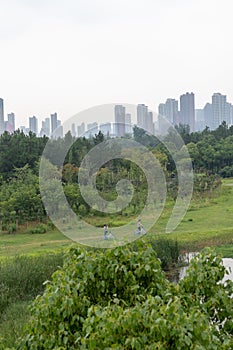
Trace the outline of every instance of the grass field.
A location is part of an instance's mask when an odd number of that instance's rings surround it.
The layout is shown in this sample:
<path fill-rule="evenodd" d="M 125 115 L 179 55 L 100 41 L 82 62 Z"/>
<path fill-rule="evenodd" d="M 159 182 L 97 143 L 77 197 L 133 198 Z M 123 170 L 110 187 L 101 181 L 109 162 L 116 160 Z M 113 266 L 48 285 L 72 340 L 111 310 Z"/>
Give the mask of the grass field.
<path fill-rule="evenodd" d="M 174 232 L 169 234 L 164 234 L 165 227 L 172 208 L 166 208 L 157 223 L 151 231 L 151 234 L 166 237 L 177 239 L 184 248 L 188 250 L 198 250 L 206 246 L 217 246 L 219 251 L 230 257 L 233 255 L 233 179 L 228 179 L 223 181 L 222 187 L 218 190 L 209 198 L 193 199 L 189 208 L 184 218 Z"/>
<path fill-rule="evenodd" d="M 51 230 L 51 231 L 41 234 L 20 233 L 12 234 L 1 234 L 0 239 L 0 257 L 20 255 L 21 254 L 28 254 L 32 255 L 47 252 L 53 252 L 58 251 L 62 249 L 71 243 L 69 239 L 57 230 Z"/>
<path fill-rule="evenodd" d="M 193 199 L 186 215 L 175 231 L 169 234 L 165 234 L 165 228 L 172 211 L 174 203 L 167 202 L 162 214 L 154 226 L 146 236 L 150 236 L 161 238 L 171 238 L 178 241 L 182 250 L 187 251 L 196 251 L 206 246 L 215 246 L 217 251 L 225 257 L 233 258 L 233 179 L 224 180 L 222 187 L 209 197 L 197 198 Z M 52 252 L 60 252 L 74 242 L 56 229 L 47 232 L 43 234 L 35 234 L 30 233 L 30 226 L 22 229 L 20 233 L 12 234 L 0 233 L 0 256 L 4 265 L 9 259 L 5 258 L 12 257 L 10 261 L 14 262 L 13 257 L 20 255 L 30 255 L 42 258 L 46 258 L 46 267 L 48 256 L 43 255 Z M 21 336 L 22 329 L 28 320 L 28 314 L 27 305 L 29 304 L 29 300 L 23 301 L 18 298 L 9 305 L 0 316 L 0 349 L 5 349 L 14 346 L 17 338 Z M 127 221 L 127 218 L 123 218 L 119 216 L 109 219 L 113 226 Z M 89 222 L 101 227 L 106 218 L 89 218 Z M 87 242 L 93 238 L 86 236 Z M 99 240 L 103 239 L 102 234 Z M 6 275 L 12 275 L 12 272 Z M 29 265 L 26 270 L 30 267 Z"/>
<path fill-rule="evenodd" d="M 198 250 L 206 246 L 217 246 L 217 249 L 222 252 L 225 257 L 232 257 L 233 253 L 233 179 L 228 179 L 223 181 L 222 187 L 209 197 L 197 198 L 192 200 L 191 204 L 184 218 L 175 231 L 169 234 L 165 234 L 165 228 L 173 207 L 174 203 L 168 202 L 165 207 L 159 219 L 150 231 L 148 235 L 177 239 L 184 250 Z M 11 234 L 0 234 L 0 257 L 17 255 L 22 254 L 37 254 L 60 250 L 72 243 L 70 239 L 55 229 L 42 234 L 30 234 L 28 229 L 21 233 Z M 93 217 L 93 223 L 98 223 L 101 227 L 101 222 L 107 219 Z M 119 221 L 124 221 L 128 219 L 120 217 L 115 218 L 115 225 Z M 90 238 L 92 237 L 87 234 L 86 239 L 87 245 Z M 100 228 L 100 235 L 99 240 L 102 240 L 102 232 Z"/>

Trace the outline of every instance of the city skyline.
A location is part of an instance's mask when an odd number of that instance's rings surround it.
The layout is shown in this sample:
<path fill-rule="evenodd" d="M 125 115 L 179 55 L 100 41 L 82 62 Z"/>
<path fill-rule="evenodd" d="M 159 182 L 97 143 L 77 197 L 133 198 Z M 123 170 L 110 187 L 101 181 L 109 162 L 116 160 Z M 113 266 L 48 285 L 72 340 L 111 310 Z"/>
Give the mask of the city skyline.
<path fill-rule="evenodd" d="M 29 118 L 35 116 L 36 116 L 39 122 L 41 123 L 53 113 L 48 111 L 44 114 L 46 115 L 41 115 L 34 110 L 34 113 L 32 109 L 32 111 L 31 115 L 20 118 L 15 110 L 6 104 L 6 101 L 9 99 L 5 97 L 1 98 L 4 102 L 4 111 L 5 117 L 6 119 L 6 115 L 11 114 L 13 113 L 16 117 L 15 124 L 16 129 L 29 124 Z M 216 92 L 212 91 L 206 100 L 203 100 L 203 104 L 201 105 L 197 103 L 197 98 L 198 94 L 196 92 L 194 93 L 195 97 L 195 109 L 204 109 L 207 103 L 211 103 L 212 101 L 212 96 L 215 92 L 217 94 L 219 93 L 224 96 L 228 96 L 227 97 L 230 102 L 230 98 L 228 94 L 220 92 L 217 88 Z M 157 105 L 153 105 L 151 106 L 145 103 L 140 103 L 146 105 L 150 111 L 160 114 L 158 112 L 158 105 L 163 104 L 160 99 L 160 101 Z M 184 92 L 183 93 L 182 91 L 180 96 L 176 95 L 169 95 L 173 97 L 169 97 L 165 96 L 164 101 L 168 100 L 169 102 L 173 101 L 177 101 Z M 62 118 L 62 116 L 57 112 L 53 112 L 59 114 L 59 117 L 61 121 L 61 123 L 65 122 L 66 120 L 78 113 L 83 111 L 84 110 L 80 110 L 73 114 L 74 115 L 67 116 Z M 86 109 L 91 108 L 96 106 L 88 106 Z M 141 104 L 137 102 L 136 101 L 135 105 Z M 127 104 L 127 102 L 124 102 L 120 104 Z M 55 105 L 54 110 L 58 110 Z M 233 96 L 231 100 L 233 104 Z M 89 123 L 93 122 L 90 119 Z M 103 119 L 102 122 L 106 122 Z M 115 103 L 116 105 L 120 103 Z M 0 105 L 0 110 L 1 108 L 1 103 Z M 169 117 L 168 119 L 171 121 Z M 170 108 L 172 108 L 171 105 Z M 113 103 L 115 102 L 110 102 Z"/>
<path fill-rule="evenodd" d="M 57 112 L 62 122 L 84 109 L 116 101 L 134 104 L 142 102 L 154 111 L 158 105 L 168 97 L 179 96 L 185 91 L 195 91 L 196 108 L 202 108 L 213 91 L 220 91 L 233 102 L 233 92 L 232 88 L 233 72 L 232 66 L 233 50 L 231 43 L 231 22 L 233 3 L 229 0 L 218 1 L 182 0 L 136 0 L 116 0 L 67 0 L 31 2 L 24 0 L 2 1 L 0 18 L 0 42 L 2 54 L 0 58 L 1 73 L 0 94 L 5 100 L 5 110 L 16 114 L 19 126 L 26 124 L 29 116 L 35 115 L 41 120 L 50 115 L 53 111 Z"/>
<path fill-rule="evenodd" d="M 100 126 L 102 125 L 104 133 L 107 134 L 106 130 L 111 134 L 121 136 L 128 133 L 132 133 L 132 125 L 136 125 L 143 128 L 152 134 L 157 130 L 163 133 L 162 118 L 165 117 L 173 126 L 181 124 L 189 126 L 190 132 L 201 131 L 208 126 L 211 130 L 216 129 L 224 120 L 229 126 L 233 124 L 233 105 L 226 99 L 229 97 L 218 92 L 213 93 L 211 97 L 211 103 L 206 101 L 203 109 L 196 108 L 195 101 L 195 94 L 192 92 L 187 92 L 180 95 L 179 100 L 174 98 L 168 97 L 164 103 L 162 101 L 157 108 L 157 112 L 152 111 L 143 103 L 137 104 L 135 111 L 127 110 L 124 104 L 112 104 L 114 107 L 114 112 L 111 119 L 111 113 L 107 112 L 107 119 L 103 121 L 98 117 L 104 113 L 98 112 L 95 116 L 96 120 L 92 119 L 89 123 L 85 113 L 84 120 L 78 120 L 76 115 L 75 123 L 72 123 L 69 128 L 73 136 L 80 136 L 84 133 L 87 135 L 90 129 L 90 136 L 101 130 Z M 54 134 L 54 137 L 63 136 L 63 123 L 58 117 L 57 112 L 51 113 L 49 117 L 44 118 L 41 122 L 40 128 L 38 118 L 34 115 L 28 118 L 29 127 L 23 126 L 16 127 L 16 123 L 15 112 L 7 113 L 7 120 L 5 120 L 5 112 L 4 99 L 0 97 L 0 134 L 4 131 L 12 132 L 17 129 L 21 130 L 25 133 L 31 131 L 39 136 L 50 136 Z M 111 130 L 111 123 L 115 123 L 114 130 Z M 67 131 L 67 126 L 64 127 Z M 56 129 L 56 134 L 53 133 Z"/>

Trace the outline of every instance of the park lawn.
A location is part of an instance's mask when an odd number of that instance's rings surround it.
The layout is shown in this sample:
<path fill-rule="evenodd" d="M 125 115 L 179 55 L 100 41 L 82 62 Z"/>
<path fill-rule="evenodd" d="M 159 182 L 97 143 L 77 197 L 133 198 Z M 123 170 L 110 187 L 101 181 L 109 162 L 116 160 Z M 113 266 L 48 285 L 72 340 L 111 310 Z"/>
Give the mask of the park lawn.
<path fill-rule="evenodd" d="M 160 237 L 176 239 L 184 250 L 199 250 L 206 246 L 218 246 L 219 251 L 223 245 L 223 251 L 224 256 L 229 257 L 233 252 L 233 179 L 225 179 L 223 183 L 222 187 L 209 197 L 196 198 L 192 200 L 189 208 L 184 218 L 177 228 L 172 233 L 166 234 L 165 231 L 166 225 L 171 214 L 174 203 L 168 200 L 164 209 L 160 217 L 148 234 L 154 237 Z M 34 254 L 58 251 L 70 245 L 73 242 L 59 231 L 55 229 L 42 234 L 30 234 L 28 229 L 21 233 L 11 234 L 0 234 L 0 256 L 12 256 L 22 254 Z M 107 219 L 116 226 L 130 221 L 130 218 L 123 217 L 119 216 L 111 216 Z M 95 226 L 101 226 L 106 219 L 102 217 L 93 217 L 87 220 Z M 89 241 L 93 238 L 87 236 L 87 246 Z"/>
<path fill-rule="evenodd" d="M 23 254 L 37 254 L 49 252 L 57 252 L 63 249 L 72 243 L 72 241 L 61 233 L 61 232 L 55 229 L 42 234 L 19 233 L 13 234 L 0 234 L 0 257 L 4 256 L 8 257 Z"/>
<path fill-rule="evenodd" d="M 221 250 L 220 246 L 227 245 L 227 249 L 223 249 L 223 254 L 229 257 L 233 252 L 233 179 L 228 179 L 223 181 L 223 184 L 221 190 L 217 190 L 212 196 L 211 198 L 201 198 L 192 200 L 190 207 L 182 221 L 173 233 L 165 234 L 165 229 L 168 219 L 171 215 L 172 207 L 167 208 L 166 207 L 158 221 L 150 231 L 151 235 L 160 237 L 177 239 L 184 249 L 198 250 L 206 246 L 219 246 L 219 251 Z"/>

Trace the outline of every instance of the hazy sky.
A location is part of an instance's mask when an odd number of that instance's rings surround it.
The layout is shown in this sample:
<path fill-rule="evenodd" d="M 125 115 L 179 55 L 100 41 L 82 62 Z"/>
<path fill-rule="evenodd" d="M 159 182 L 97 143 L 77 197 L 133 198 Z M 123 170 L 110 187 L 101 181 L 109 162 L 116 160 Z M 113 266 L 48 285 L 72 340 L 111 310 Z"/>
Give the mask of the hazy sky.
<path fill-rule="evenodd" d="M 17 125 L 28 124 L 28 117 L 35 115 L 41 120 L 57 110 L 59 118 L 63 120 L 86 108 L 101 104 L 122 102 L 135 104 L 144 103 L 151 109 L 157 111 L 158 104 L 170 97 L 179 99 L 180 94 L 193 91 L 196 97 L 196 107 L 201 109 L 206 101 L 210 101 L 214 91 L 227 94 L 229 102 L 233 102 L 233 51 L 232 36 L 233 0 L 227 0 L 64 0 L 0 0 L 0 45 L 1 49 L 0 62 L 1 71 L 0 80 L 0 96 L 5 100 L 5 115 L 12 111 L 16 113 Z"/>

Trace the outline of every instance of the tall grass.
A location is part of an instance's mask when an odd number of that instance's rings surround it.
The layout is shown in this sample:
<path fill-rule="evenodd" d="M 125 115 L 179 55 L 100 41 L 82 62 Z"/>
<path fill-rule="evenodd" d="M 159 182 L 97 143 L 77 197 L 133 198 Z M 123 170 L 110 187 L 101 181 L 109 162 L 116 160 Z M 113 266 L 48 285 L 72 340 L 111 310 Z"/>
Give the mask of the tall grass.
<path fill-rule="evenodd" d="M 180 250 L 178 244 L 179 243 L 175 240 L 159 238 L 158 239 L 150 238 L 148 241 L 156 252 L 157 253 L 157 257 L 160 259 L 162 268 L 165 269 L 171 268 L 173 264 L 174 265 L 178 263 L 180 254 Z"/>
<path fill-rule="evenodd" d="M 27 307 L 29 303 L 25 302 L 19 302 L 11 304 L 0 316 L 0 350 L 13 349 L 18 339 L 22 336 L 23 330 L 25 326 L 28 322 L 29 314 Z"/>
<path fill-rule="evenodd" d="M 29 314 L 26 306 L 39 294 L 43 293 L 45 287 L 44 282 L 49 279 L 53 273 L 58 269 L 58 267 L 63 265 L 63 253 L 54 253 L 35 256 L 19 256 L 12 258 L 6 258 L 0 262 L 0 350 L 4 349 L 11 348 L 15 345 L 16 341 L 21 335 L 24 326 L 28 321 Z"/>
<path fill-rule="evenodd" d="M 0 312 L 2 313 L 9 304 L 21 301 L 25 301 L 33 299 L 37 295 L 43 292 L 44 288 L 43 282 L 51 277 L 52 273 L 59 268 L 57 267 L 63 265 L 63 253 L 57 254 L 50 254 L 32 257 L 28 256 L 19 256 L 12 258 L 5 259 L 0 262 Z"/>

